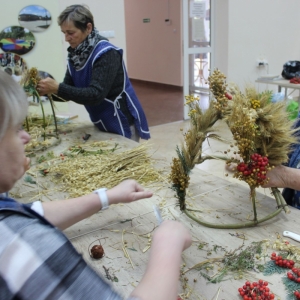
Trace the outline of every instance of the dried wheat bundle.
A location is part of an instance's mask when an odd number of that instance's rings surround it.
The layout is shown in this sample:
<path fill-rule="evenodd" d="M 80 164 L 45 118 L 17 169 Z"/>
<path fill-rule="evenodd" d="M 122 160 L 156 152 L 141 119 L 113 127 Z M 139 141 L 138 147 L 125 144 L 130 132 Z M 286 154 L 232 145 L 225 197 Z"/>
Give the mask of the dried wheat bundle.
<path fill-rule="evenodd" d="M 297 142 L 294 129 L 292 129 L 293 123 L 289 118 L 285 102 L 271 103 L 272 92 L 258 93 L 254 87 L 247 87 L 243 93 L 236 85 L 231 89 L 235 91 L 233 97 L 227 91 L 226 77 L 219 70 L 215 70 L 208 79 L 213 98 L 208 109 L 203 113 L 199 106 L 198 98 L 191 96 L 186 97 L 190 112 L 190 128 L 184 135 L 184 142 L 180 148 L 176 148 L 178 158 L 174 158 L 169 178 L 172 183 L 172 188 L 176 191 L 181 209 L 190 217 L 199 223 L 209 227 L 228 228 L 237 228 L 255 225 L 277 215 L 283 209 L 287 212 L 286 204 L 282 196 L 276 188 L 272 189 L 278 206 L 277 210 L 261 220 L 257 220 L 255 187 L 264 185 L 268 180 L 267 171 L 277 165 L 287 162 L 289 153 L 291 149 L 291 145 Z M 232 132 L 235 143 L 230 147 L 236 147 L 233 158 L 226 158 L 228 164 L 237 163 L 235 177 L 248 183 L 254 212 L 254 220 L 243 224 L 216 225 L 200 221 L 188 213 L 185 202 L 186 190 L 189 184 L 189 175 L 195 164 L 201 163 L 206 159 L 211 159 L 217 157 L 202 156 L 202 144 L 208 137 L 222 139 L 214 133 L 212 127 L 218 119 L 224 119 Z"/>
<path fill-rule="evenodd" d="M 200 108 L 198 102 L 199 98 L 191 96 L 186 96 L 186 103 L 190 108 L 190 112 L 189 114 L 191 119 L 190 127 L 184 135 L 184 141 L 181 146 L 176 148 L 178 158 L 173 158 L 171 169 L 170 179 L 173 184 L 173 188 L 177 193 L 181 209 L 185 209 L 185 192 L 189 185 L 189 174 L 196 164 L 201 164 L 204 160 L 212 158 L 209 156 L 202 157 L 202 145 L 205 140 L 213 130 L 212 127 L 219 118 L 220 116 L 219 111 L 215 108 L 215 104 L 211 102 L 209 107 L 204 113 Z M 216 134 L 213 136 L 211 133 L 211 137 L 218 137 Z"/>
<path fill-rule="evenodd" d="M 140 146 L 120 153 L 107 153 L 104 155 L 78 155 L 67 159 L 58 165 L 49 168 L 49 174 L 54 174 L 53 179 L 55 182 L 61 184 L 63 191 L 68 192 L 71 197 L 77 197 L 91 192 L 100 187 L 105 187 L 110 188 L 118 184 L 125 179 L 135 179 L 141 184 L 145 186 L 158 181 L 164 181 L 164 179 L 161 171 L 157 170 L 153 167 L 153 161 L 148 153 L 148 148 L 146 144 L 141 144 Z"/>
<path fill-rule="evenodd" d="M 294 134 L 295 130 L 292 129 L 293 121 L 290 121 L 286 109 L 286 102 L 270 103 L 271 93 L 257 93 L 254 87 L 248 87 L 243 94 L 240 90 L 233 98 L 232 109 L 232 113 L 226 116 L 226 120 L 235 140 L 239 155 L 237 159 L 233 156 L 227 163 L 235 162 L 238 163 L 237 169 L 235 177 L 245 181 L 249 184 L 250 188 L 262 185 L 267 181 L 266 173 L 274 166 L 287 162 L 289 153 L 291 149 L 291 145 L 298 142 Z"/>
<path fill-rule="evenodd" d="M 29 133 L 31 137 L 31 138 L 30 142 L 25 145 L 25 151 L 27 156 L 34 154 L 39 151 L 43 151 L 49 148 L 57 145 L 61 143 L 61 139 L 59 136 L 57 137 L 53 134 L 45 134 L 45 133 L 44 129 L 37 126 L 33 126 L 35 127 L 30 127 L 30 129 Z"/>
<path fill-rule="evenodd" d="M 226 78 L 219 70 L 215 70 L 208 80 L 215 96 L 215 101 L 211 101 L 207 111 L 202 111 L 199 105 L 199 98 L 191 95 L 186 97 L 186 103 L 189 107 L 190 127 L 184 135 L 184 143 L 182 143 L 181 148 L 177 147 L 176 149 L 178 158 L 173 158 L 173 163 L 171 167 L 171 173 L 169 178 L 173 185 L 172 187 L 176 191 L 179 201 L 180 207 L 183 211 L 185 208 L 185 192 L 189 184 L 189 174 L 196 164 L 199 164 L 208 159 L 216 158 L 208 155 L 202 157 L 202 143 L 209 138 L 221 139 L 218 135 L 214 133 L 212 127 L 218 120 L 230 113 L 230 106 L 228 103 L 228 98 L 226 95 L 226 89 L 227 85 L 225 79 Z"/>

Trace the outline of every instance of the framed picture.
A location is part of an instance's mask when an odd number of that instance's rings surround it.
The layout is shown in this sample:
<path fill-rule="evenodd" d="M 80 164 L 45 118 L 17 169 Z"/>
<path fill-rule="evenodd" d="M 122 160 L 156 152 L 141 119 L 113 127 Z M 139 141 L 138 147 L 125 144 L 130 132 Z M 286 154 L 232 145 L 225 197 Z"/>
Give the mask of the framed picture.
<path fill-rule="evenodd" d="M 46 30 L 51 24 L 52 20 L 51 21 L 51 16 L 48 10 L 41 6 L 35 5 L 29 5 L 31 6 L 27 6 L 20 11 L 18 18 L 19 24 L 24 27 L 33 32 L 42 32 Z"/>
<path fill-rule="evenodd" d="M 33 49 L 35 45 L 35 38 L 33 34 L 27 29 L 23 27 L 17 26 L 9 26 L 11 27 L 7 27 L 1 31 L 0 36 L 0 45 L 1 49 L 5 52 L 9 52 L 14 53 L 20 55 L 22 55 L 27 53 Z"/>
<path fill-rule="evenodd" d="M 9 52 L 3 52 L 5 53 L 0 53 L 0 66 L 1 70 L 6 72 L 7 73 L 12 76 L 15 81 L 20 82 L 21 78 L 24 73 L 28 68 L 26 61 L 20 56 L 16 54 Z"/>

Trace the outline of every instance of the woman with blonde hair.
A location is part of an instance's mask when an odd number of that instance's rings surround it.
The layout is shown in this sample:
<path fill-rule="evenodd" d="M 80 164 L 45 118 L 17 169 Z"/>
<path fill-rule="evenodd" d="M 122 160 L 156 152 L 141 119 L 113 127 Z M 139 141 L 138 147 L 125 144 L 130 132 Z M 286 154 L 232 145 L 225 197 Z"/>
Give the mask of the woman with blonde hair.
<path fill-rule="evenodd" d="M 0 71 L 0 218 L 0 299 L 8 300 L 13 299 L 101 299 L 120 300 L 124 298 L 118 293 L 86 263 L 61 231 L 101 210 L 107 209 L 109 204 L 126 203 L 153 196 L 151 192 L 145 191 L 135 180 L 127 180 L 110 189 L 101 188 L 84 196 L 67 200 L 43 202 L 37 201 L 27 206 L 5 195 L 23 175 L 25 171 L 27 162 L 25 156 L 24 145 L 29 142 L 31 136 L 22 129 L 22 125 L 26 116 L 28 103 L 26 95 L 20 86 L 6 72 Z M 191 245 L 191 237 L 189 233 L 179 222 L 171 221 L 164 221 L 154 233 L 151 247 L 150 260 L 144 275 L 139 284 L 132 293 L 129 299 L 157 300 L 176 299 L 182 251 Z"/>

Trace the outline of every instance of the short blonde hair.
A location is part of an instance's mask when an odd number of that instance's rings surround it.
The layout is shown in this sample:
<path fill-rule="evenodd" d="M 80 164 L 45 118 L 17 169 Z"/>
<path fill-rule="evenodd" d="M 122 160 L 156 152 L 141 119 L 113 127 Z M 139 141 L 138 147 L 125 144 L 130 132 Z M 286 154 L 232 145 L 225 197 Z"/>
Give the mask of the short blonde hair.
<path fill-rule="evenodd" d="M 16 126 L 24 120 L 27 114 L 28 104 L 27 97 L 24 91 L 20 85 L 16 82 L 4 71 L 0 71 L 0 142 L 4 136 L 9 129 Z"/>

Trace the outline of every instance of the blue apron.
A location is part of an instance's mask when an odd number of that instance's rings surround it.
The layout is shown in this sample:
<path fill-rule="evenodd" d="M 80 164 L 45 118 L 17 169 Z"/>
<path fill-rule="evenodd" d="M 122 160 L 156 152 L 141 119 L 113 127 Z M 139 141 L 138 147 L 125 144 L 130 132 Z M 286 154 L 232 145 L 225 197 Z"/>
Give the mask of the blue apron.
<path fill-rule="evenodd" d="M 282 193 L 282 194 L 286 201 L 288 205 L 290 205 L 296 208 L 300 209 L 300 191 L 297 191 L 289 188 L 285 188 Z M 293 145 L 292 146 L 292 150 L 289 156 L 289 159 L 288 164 L 285 165 L 292 168 L 296 168 L 300 169 L 300 146 L 299 144 L 295 144 Z M 294 128 L 299 128 L 300 124 L 300 117 L 298 114 L 298 118 L 294 124 Z M 299 131 L 295 133 L 295 135 L 299 140 L 300 136 L 300 131 Z"/>
<path fill-rule="evenodd" d="M 145 114 L 139 101 L 129 80 L 123 60 L 122 61 L 124 74 L 123 89 L 121 93 L 114 99 L 104 99 L 101 104 L 92 106 L 88 105 L 84 105 L 89 114 L 92 122 L 102 131 L 110 132 L 119 134 L 128 138 L 131 138 L 131 130 L 127 119 L 120 109 L 120 106 L 118 100 L 122 98 L 122 94 L 125 93 L 126 97 L 127 106 L 134 119 L 134 124 L 141 138 L 146 140 L 150 138 L 150 134 Z M 114 46 L 105 40 L 101 40 L 95 47 L 84 65 L 80 70 L 76 70 L 72 64 L 68 61 L 68 70 L 72 77 L 75 86 L 83 88 L 89 86 L 92 74 L 93 63 L 103 54 L 112 49 L 117 50 L 123 56 L 123 50 Z"/>

